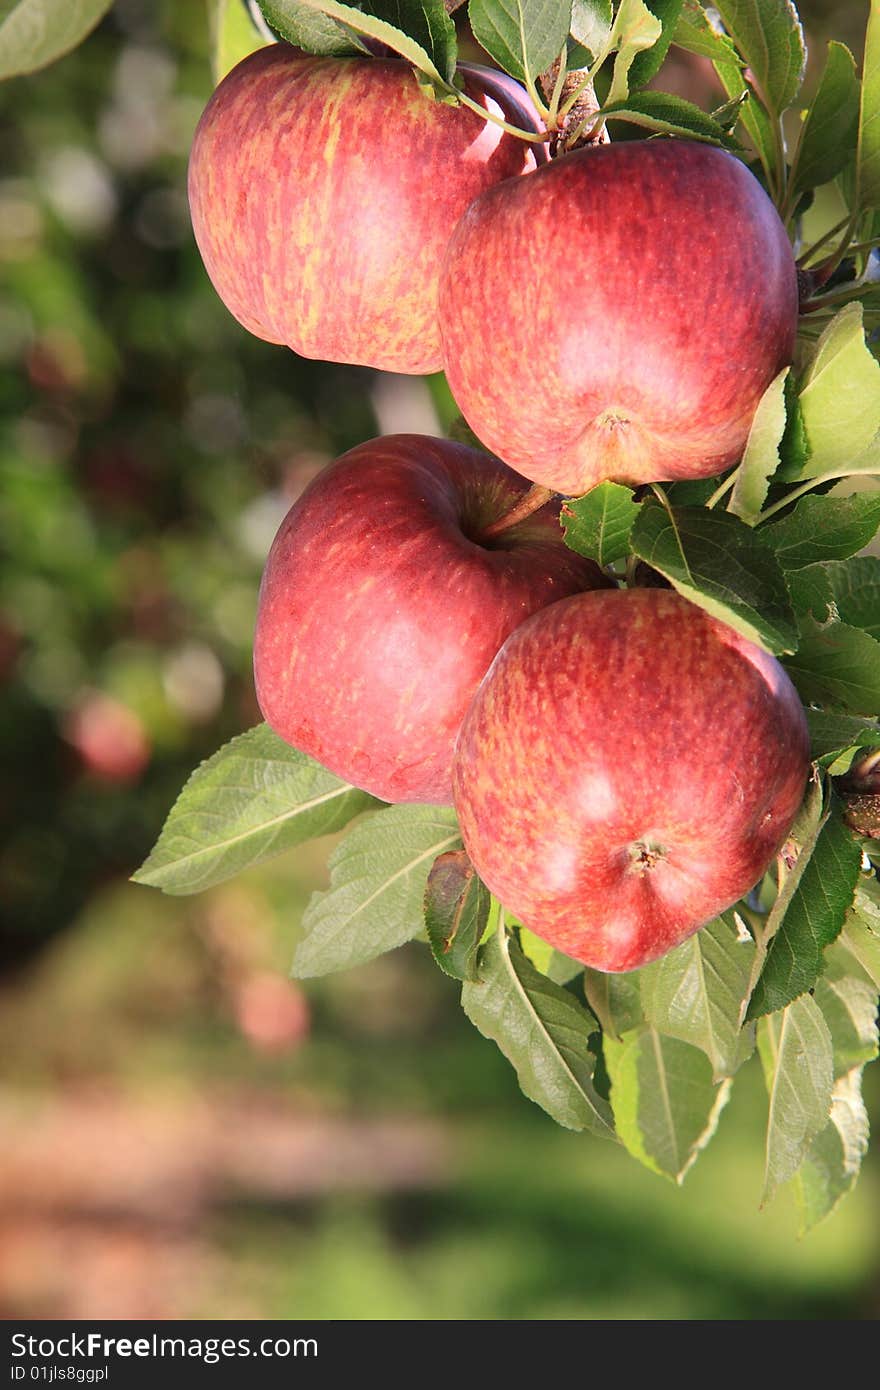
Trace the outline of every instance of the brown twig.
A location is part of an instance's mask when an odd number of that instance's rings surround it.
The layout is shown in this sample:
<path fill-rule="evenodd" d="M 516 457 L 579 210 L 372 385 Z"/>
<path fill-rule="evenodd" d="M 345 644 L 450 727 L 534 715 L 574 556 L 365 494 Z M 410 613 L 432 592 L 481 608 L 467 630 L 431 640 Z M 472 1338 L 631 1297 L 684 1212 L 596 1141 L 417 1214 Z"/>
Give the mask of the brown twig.
<path fill-rule="evenodd" d="M 603 122 L 595 132 L 593 118 L 600 108 L 593 83 L 587 83 L 578 93 L 577 97 L 551 137 L 550 152 L 553 157 L 578 147 L 593 144 L 605 144 L 610 142 L 610 136 Z M 584 81 L 584 71 L 574 70 L 566 73 L 558 103 L 560 111 L 565 109 L 568 102 Z M 558 59 L 538 80 L 546 100 L 551 101 L 558 79 L 560 64 Z"/>

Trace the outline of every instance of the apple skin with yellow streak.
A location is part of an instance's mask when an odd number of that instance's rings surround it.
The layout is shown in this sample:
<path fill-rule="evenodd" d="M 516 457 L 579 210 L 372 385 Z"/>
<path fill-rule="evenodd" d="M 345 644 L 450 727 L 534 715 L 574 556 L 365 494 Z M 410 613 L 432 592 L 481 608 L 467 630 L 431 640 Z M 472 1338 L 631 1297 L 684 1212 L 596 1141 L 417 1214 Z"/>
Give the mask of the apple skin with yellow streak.
<path fill-rule="evenodd" d="M 254 648 L 255 689 L 264 717 L 278 735 L 347 781 L 384 800 L 450 804 L 453 744 L 472 695 L 506 636 L 536 609 L 580 590 L 612 583 L 596 565 L 566 548 L 558 522 L 559 503 L 550 504 L 486 541 L 479 540 L 484 528 L 507 513 L 529 486 L 501 462 L 459 443 L 400 434 L 359 444 L 323 471 L 290 510 L 272 545 L 261 584 Z"/>
<path fill-rule="evenodd" d="M 533 175 L 489 190 L 471 205 L 451 237 L 441 278 L 440 320 L 449 385 L 467 421 L 486 446 L 531 480 L 569 495 L 580 495 L 605 479 L 631 484 L 712 476 L 740 460 L 761 394 L 793 357 L 798 311 L 797 271 L 791 246 L 771 200 L 743 163 L 725 151 L 698 142 L 664 139 L 587 147 L 552 161 Z"/>
<path fill-rule="evenodd" d="M 759 881 L 788 834 L 802 799 L 810 769 L 809 740 L 803 707 L 786 673 L 776 659 L 671 590 L 635 589 L 567 598 L 528 619 L 504 644 L 470 706 L 457 744 L 453 776 L 454 798 L 466 850 L 484 883 L 523 925 L 562 952 L 600 971 L 629 971 L 665 954 L 747 893 Z"/>
<path fill-rule="evenodd" d="M 301 356 L 407 373 L 430 373 L 442 367 L 437 317 L 438 270 L 450 235 L 471 200 L 498 181 L 534 170 L 546 150 L 509 134 L 467 108 L 429 99 L 408 64 L 394 59 L 312 57 L 280 42 L 249 55 L 220 83 L 200 119 L 190 154 L 188 192 L 194 233 L 209 276 L 228 310 L 257 337 L 289 346 Z M 519 101 L 513 80 L 485 69 L 463 66 L 464 91 L 488 111 L 530 131 L 538 128 L 525 91 Z"/>

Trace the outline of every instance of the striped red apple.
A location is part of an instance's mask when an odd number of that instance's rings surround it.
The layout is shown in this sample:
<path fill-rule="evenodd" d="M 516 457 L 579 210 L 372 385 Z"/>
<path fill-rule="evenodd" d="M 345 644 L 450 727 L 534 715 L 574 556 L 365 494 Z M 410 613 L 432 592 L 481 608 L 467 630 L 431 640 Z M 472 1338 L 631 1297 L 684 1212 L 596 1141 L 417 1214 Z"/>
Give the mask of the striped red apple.
<path fill-rule="evenodd" d="M 763 390 L 793 358 L 798 309 L 797 275 L 792 248 L 772 202 L 743 162 L 721 149 L 692 141 L 663 139 L 588 147 L 552 161 L 529 177 L 501 184 L 481 195 L 465 213 L 449 243 L 440 287 L 440 319 L 448 381 L 466 420 L 486 445 L 534 482 L 568 494 L 582 494 L 605 479 L 636 483 L 713 476 L 740 459 Z"/>
<path fill-rule="evenodd" d="M 577 591 L 612 584 L 597 566 L 566 548 L 558 522 L 559 503 L 547 505 L 495 536 L 485 537 L 486 528 L 507 514 L 529 485 L 499 461 L 456 442 L 399 434 L 358 445 L 323 471 L 291 509 L 272 545 L 262 580 L 254 645 L 255 690 L 265 719 L 281 737 L 351 783 L 385 800 L 451 804 L 452 749 L 469 701 L 504 639 L 536 610 Z"/>
<path fill-rule="evenodd" d="M 628 971 L 666 953 L 748 892 L 763 875 L 790 830 L 803 796 L 810 766 L 809 741 L 802 703 L 777 659 L 672 591 L 633 589 L 571 596 L 537 613 L 508 637 L 470 705 L 457 745 L 453 775 L 454 799 L 467 852 L 481 878 L 512 914 L 534 933 L 576 960 L 603 971 Z"/>
<path fill-rule="evenodd" d="M 250 332 L 311 358 L 365 365 L 402 373 L 430 373 L 443 366 L 436 312 L 439 269 L 449 237 L 463 212 L 477 195 L 498 182 L 534 169 L 545 150 L 504 131 L 496 122 L 502 118 L 530 132 L 538 129 L 527 95 L 511 78 L 484 68 L 461 66 L 464 91 L 497 121 L 488 121 L 468 108 L 429 98 L 410 65 L 395 59 L 313 57 L 280 42 L 255 52 L 238 64 L 215 91 L 198 125 L 191 150 L 188 187 L 194 233 L 211 281 L 228 308 Z"/>

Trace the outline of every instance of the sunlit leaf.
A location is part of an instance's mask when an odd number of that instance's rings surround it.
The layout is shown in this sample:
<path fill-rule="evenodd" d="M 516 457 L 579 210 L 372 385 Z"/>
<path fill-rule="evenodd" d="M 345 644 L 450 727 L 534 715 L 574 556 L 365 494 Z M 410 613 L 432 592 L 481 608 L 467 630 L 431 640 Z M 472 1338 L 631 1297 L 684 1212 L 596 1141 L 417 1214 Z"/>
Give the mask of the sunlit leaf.
<path fill-rule="evenodd" d="M 611 1079 L 611 1101 L 619 1136 L 629 1152 L 651 1170 L 680 1183 L 715 1131 L 719 1115 L 728 1098 L 730 1082 L 714 1083 L 711 1064 L 702 1051 L 680 1040 L 663 1036 L 653 1027 L 643 1027 L 616 1040 L 606 1035 L 603 1046 L 607 1069 Z"/>
<path fill-rule="evenodd" d="M 355 789 L 304 754 L 288 746 L 265 723 L 233 739 L 192 773 L 167 819 L 156 846 L 142 867 L 133 875 L 135 881 L 181 895 L 199 892 L 309 839 L 341 830 L 358 813 L 381 804 L 365 792 Z"/>
<path fill-rule="evenodd" d="M 780 1186 L 794 1176 L 804 1159 L 813 1140 L 825 1128 L 831 1109 L 833 1074 L 831 1036 L 821 1012 L 811 996 L 805 994 L 782 1011 L 761 1020 L 758 1029 L 758 1047 L 769 1097 L 769 1106 L 765 1156 L 764 1201 L 768 1201 Z"/>
<path fill-rule="evenodd" d="M 594 1088 L 595 1057 L 586 1044 L 589 1036 L 597 1031 L 597 1022 L 570 992 L 541 975 L 525 957 L 505 930 L 497 932 L 481 950 L 478 981 L 462 986 L 462 1008 L 481 1033 L 495 1042 L 516 1071 L 522 1092 L 543 1108 L 562 1126 L 612 1137 L 614 1130 L 610 1107 Z"/>
<path fill-rule="evenodd" d="M 350 831 L 330 857 L 331 884 L 329 890 L 314 894 L 303 917 L 303 935 L 294 952 L 293 973 L 300 978 L 322 975 L 368 961 L 411 940 L 424 926 L 424 897 L 429 871 L 438 856 L 460 845 L 457 822 L 452 808 L 402 804 L 369 813 Z"/>
<path fill-rule="evenodd" d="M 0 79 L 32 72 L 45 67 L 77 46 L 94 28 L 110 7 L 112 0 L 12 0 L 8 0 L 0 9 Z"/>

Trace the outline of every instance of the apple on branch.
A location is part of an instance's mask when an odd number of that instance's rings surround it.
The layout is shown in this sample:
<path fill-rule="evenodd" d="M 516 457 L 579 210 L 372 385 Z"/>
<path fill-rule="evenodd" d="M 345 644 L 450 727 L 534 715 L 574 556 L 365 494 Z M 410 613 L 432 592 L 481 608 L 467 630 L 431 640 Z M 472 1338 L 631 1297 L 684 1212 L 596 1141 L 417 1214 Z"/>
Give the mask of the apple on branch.
<path fill-rule="evenodd" d="M 484 443 L 535 483 L 578 496 L 606 478 L 632 484 L 715 475 L 739 460 L 762 392 L 793 357 L 798 310 L 797 276 L 793 252 L 775 208 L 751 172 L 736 157 L 705 143 L 663 139 L 594 146 L 557 158 L 530 176 L 489 189 L 469 207 L 450 241 L 441 278 L 440 318 L 448 383 L 468 423 Z"/>
<path fill-rule="evenodd" d="M 322 472 L 289 511 L 270 550 L 261 585 L 254 648 L 255 688 L 264 717 L 278 735 L 346 780 L 384 800 L 451 804 L 452 749 L 469 701 L 499 648 L 515 627 L 541 607 L 578 591 L 612 585 L 599 567 L 565 547 L 558 521 L 558 500 L 492 534 L 529 490 L 528 484 L 500 462 L 464 445 L 414 434 L 382 437 L 355 447 Z"/>
<path fill-rule="evenodd" d="M 538 121 L 527 95 L 511 78 L 476 66 L 461 65 L 462 90 L 495 120 L 487 120 L 466 107 L 429 99 L 409 64 L 396 59 L 311 57 L 281 42 L 256 51 L 237 65 L 218 87 L 198 123 L 190 158 L 188 188 L 194 233 L 209 275 L 224 304 L 255 336 L 288 346 L 303 356 L 406 373 L 430 373 L 442 368 L 437 309 L 439 267 L 450 235 L 471 200 L 493 184 L 535 169 L 545 150 L 501 129 L 498 120 L 537 134 Z"/>
<path fill-rule="evenodd" d="M 763 875 L 787 836 L 801 802 L 810 768 L 809 739 L 803 707 L 787 675 L 775 658 L 676 593 L 655 588 L 572 596 L 538 613 L 517 629 L 503 646 L 469 708 L 457 745 L 453 774 L 454 800 L 467 852 L 484 883 L 525 926 L 562 952 L 603 972 L 632 970 L 669 951 L 749 891 Z"/>

